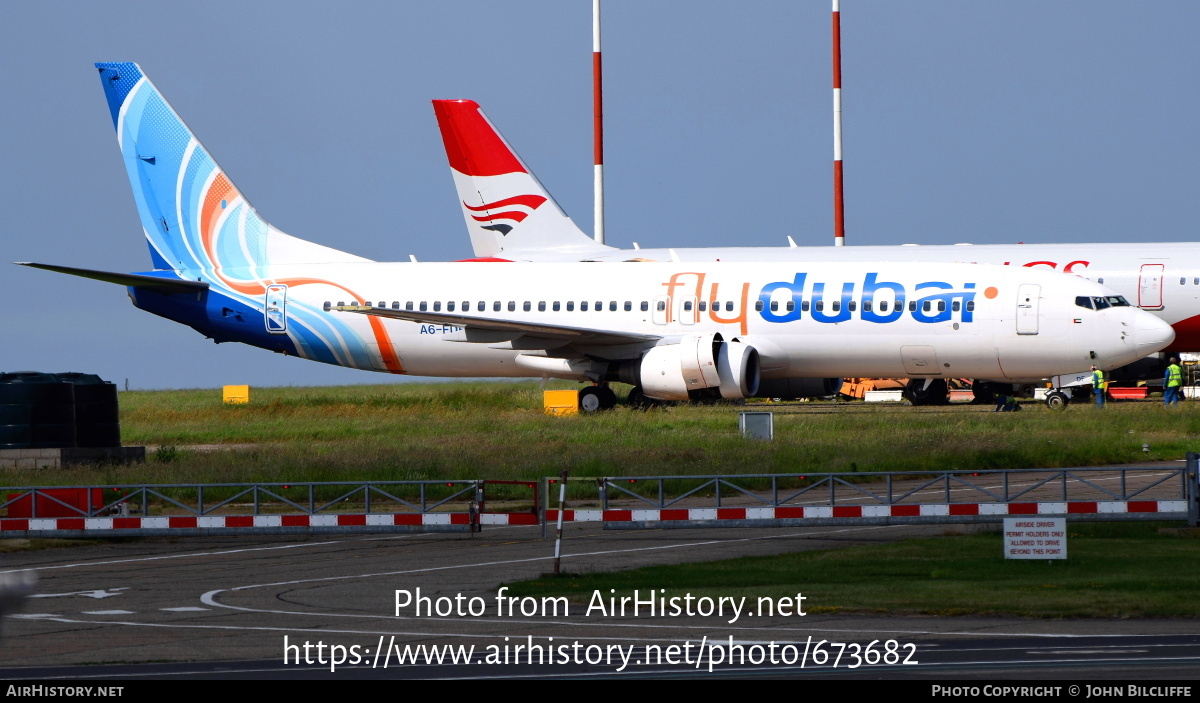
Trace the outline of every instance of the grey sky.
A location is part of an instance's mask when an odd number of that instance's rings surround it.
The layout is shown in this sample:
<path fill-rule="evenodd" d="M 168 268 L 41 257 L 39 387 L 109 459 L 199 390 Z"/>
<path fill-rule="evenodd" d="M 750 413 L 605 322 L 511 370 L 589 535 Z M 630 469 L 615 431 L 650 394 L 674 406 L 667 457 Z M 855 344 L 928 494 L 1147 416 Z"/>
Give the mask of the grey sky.
<path fill-rule="evenodd" d="M 2 262 L 28 260 L 123 271 L 147 270 L 149 261 L 93 61 L 138 61 L 261 214 L 288 233 L 380 260 L 463 258 L 471 253 L 429 102 L 433 98 L 475 98 L 580 226 L 591 231 L 590 1 L 582 0 L 487 2 L 217 2 L 200 3 L 126 2 L 23 2 L 6 7 L 0 42 L 10 87 L 0 117 Z M 848 244 L 1157 241 L 1193 240 L 1200 204 L 1196 116 L 1200 107 L 1200 2 L 907 2 L 843 1 L 845 177 Z M 607 235 L 617 246 L 781 245 L 789 234 L 802 244 L 832 241 L 829 2 L 660 2 L 604 0 Z M 133 309 L 121 288 L 3 264 L 0 268 L 0 370 L 85 370 L 141 388 L 382 382 L 387 376 L 324 366 L 233 344 L 214 345 L 190 329 Z"/>

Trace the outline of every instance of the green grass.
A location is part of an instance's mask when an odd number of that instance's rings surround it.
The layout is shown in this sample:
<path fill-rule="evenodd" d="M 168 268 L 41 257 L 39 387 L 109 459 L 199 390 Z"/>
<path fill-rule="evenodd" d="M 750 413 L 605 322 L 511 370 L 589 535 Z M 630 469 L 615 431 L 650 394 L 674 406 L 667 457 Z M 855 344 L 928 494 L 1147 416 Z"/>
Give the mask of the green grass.
<path fill-rule="evenodd" d="M 270 482 L 361 480 L 536 479 L 569 468 L 573 476 L 672 475 L 1031 468 L 1095 465 L 1178 458 L 1200 446 L 1200 403 L 1167 410 L 1156 403 L 1114 403 L 1103 412 L 1078 404 L 1056 413 L 1030 401 L 1021 413 L 991 413 L 989 407 L 959 405 L 941 408 L 885 407 L 863 404 L 803 403 L 753 406 L 748 409 L 776 411 L 774 442 L 745 441 L 737 432 L 738 412 L 749 408 L 730 405 L 679 406 L 642 412 L 622 407 L 592 416 L 551 417 L 542 413 L 538 384 L 479 382 L 321 388 L 254 388 L 250 405 L 223 406 L 219 389 L 121 393 L 123 442 L 159 446 L 142 466 L 104 466 L 93 469 L 8 471 L 7 485 L 55 485 L 97 480 L 105 483 Z M 237 451 L 200 452 L 188 447 L 210 444 L 253 444 Z M 1150 453 L 1141 452 L 1144 441 L 1153 447 Z"/>
<path fill-rule="evenodd" d="M 803 596 L 807 614 L 840 612 L 939 615 L 1001 615 L 1049 618 L 1086 617 L 1200 617 L 1200 532 L 1164 529 L 1158 523 L 1074 523 L 1069 526 L 1068 561 L 1003 560 L 999 532 L 914 540 L 898 543 L 642 569 L 622 572 L 548 577 L 509 585 L 513 596 L 564 596 L 585 605 L 598 588 L 606 598 L 614 588 L 618 598 L 639 589 L 644 599 L 649 589 L 667 589 L 665 596 L 746 596 L 750 605 L 759 599 Z"/>

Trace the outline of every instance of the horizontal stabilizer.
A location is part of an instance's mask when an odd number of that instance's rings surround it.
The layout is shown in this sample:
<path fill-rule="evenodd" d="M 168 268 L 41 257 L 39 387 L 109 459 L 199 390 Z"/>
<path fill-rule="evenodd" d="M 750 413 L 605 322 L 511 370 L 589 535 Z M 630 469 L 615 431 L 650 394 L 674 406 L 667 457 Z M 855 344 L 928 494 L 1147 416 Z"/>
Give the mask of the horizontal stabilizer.
<path fill-rule="evenodd" d="M 203 282 L 153 276 L 149 275 L 111 272 L 26 262 L 14 262 L 20 265 L 102 281 L 128 287 L 143 289 L 166 295 L 197 293 L 207 290 L 209 285 Z"/>
<path fill-rule="evenodd" d="M 335 310 L 436 325 L 453 325 L 470 329 L 500 332 L 514 332 L 546 339 L 565 340 L 569 342 L 601 346 L 658 341 L 662 336 L 629 332 L 613 331 L 537 323 L 533 322 L 482 318 L 453 313 L 423 312 L 357 305 L 359 306 L 334 306 Z"/>

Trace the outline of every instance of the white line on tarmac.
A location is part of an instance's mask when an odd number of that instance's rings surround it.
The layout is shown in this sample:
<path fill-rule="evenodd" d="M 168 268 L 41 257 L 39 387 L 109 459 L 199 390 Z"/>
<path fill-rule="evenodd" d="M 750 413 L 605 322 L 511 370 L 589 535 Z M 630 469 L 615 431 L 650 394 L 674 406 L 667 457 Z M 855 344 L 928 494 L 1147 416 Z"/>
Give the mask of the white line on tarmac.
<path fill-rule="evenodd" d="M 31 567 L 7 570 L 0 570 L 0 574 L 53 570 L 117 564 L 211 556 L 219 556 L 238 553 L 278 550 L 333 545 L 351 541 L 377 541 L 381 539 L 397 539 L 409 537 L 423 537 L 439 533 L 415 533 L 363 540 L 337 540 L 322 542 L 301 543 L 263 547 L 255 547 L 209 552 L 197 552 L 140 557 L 116 560 L 84 562 L 69 564 Z"/>

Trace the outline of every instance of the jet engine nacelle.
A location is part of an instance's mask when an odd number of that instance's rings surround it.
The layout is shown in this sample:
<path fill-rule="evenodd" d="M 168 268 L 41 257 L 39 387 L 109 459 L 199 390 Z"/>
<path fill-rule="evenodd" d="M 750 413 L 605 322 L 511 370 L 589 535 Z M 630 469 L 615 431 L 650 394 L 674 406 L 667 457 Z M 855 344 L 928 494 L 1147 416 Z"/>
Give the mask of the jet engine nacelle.
<path fill-rule="evenodd" d="M 684 336 L 678 344 L 655 346 L 643 355 L 639 364 L 637 381 L 645 395 L 662 400 L 686 400 L 709 389 L 718 390 L 721 396 L 728 399 L 749 397 L 757 391 L 760 376 L 758 352 L 751 346 L 740 342 L 725 342 L 719 333 Z"/>
<path fill-rule="evenodd" d="M 790 399 L 797 398 L 822 397 L 837 394 L 840 390 L 843 383 L 843 378 L 785 378 L 765 380 L 760 383 L 757 395 L 761 397 Z"/>

